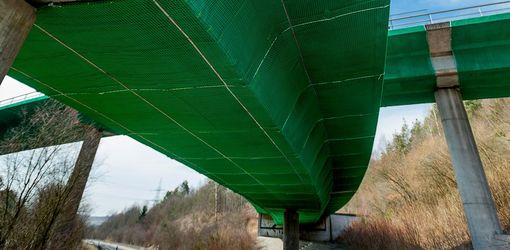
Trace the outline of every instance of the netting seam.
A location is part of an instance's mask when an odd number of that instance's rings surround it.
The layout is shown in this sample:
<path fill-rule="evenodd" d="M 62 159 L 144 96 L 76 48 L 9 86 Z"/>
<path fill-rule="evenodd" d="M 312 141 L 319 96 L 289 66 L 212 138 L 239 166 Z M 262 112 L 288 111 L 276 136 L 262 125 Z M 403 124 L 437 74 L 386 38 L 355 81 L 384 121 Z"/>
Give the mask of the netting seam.
<path fill-rule="evenodd" d="M 300 99 L 303 94 L 305 93 L 304 90 L 308 89 L 309 86 L 312 86 L 312 81 L 305 63 L 301 47 L 297 39 L 296 34 L 294 29 L 286 7 L 284 0 L 280 0 L 284 11 L 285 16 L 287 20 L 292 33 L 293 39 L 295 43 L 301 63 L 304 71 L 306 75 L 308 81 L 308 85 L 301 93 L 298 97 L 293 105 L 291 110 L 285 120 L 282 126 L 282 130 L 285 128 L 290 118 L 296 109 L 296 106 Z M 315 96 L 318 101 L 318 94 L 316 89 L 312 87 Z M 308 135 L 307 140 L 310 135 L 315 127 L 315 126 L 309 131 Z M 325 135 L 326 133 L 326 138 L 328 138 L 328 131 L 324 130 Z M 316 161 L 319 153 L 313 158 L 315 158 L 314 162 Z M 300 154 L 306 145 L 304 143 Z M 326 206 L 326 202 L 325 204 L 321 204 L 321 207 Z M 316 192 L 320 197 L 320 195 L 317 189 Z M 321 118 L 323 118 L 323 114 L 321 114 Z M 317 186 L 313 185 L 315 188 Z"/>
<path fill-rule="evenodd" d="M 194 42 L 169 14 L 157 1 L 158 0 L 153 0 L 153 2 L 161 11 L 182 34 L 199 54 L 202 58 L 224 85 L 226 89 L 239 104 L 245 111 L 275 147 L 286 159 L 287 161 L 301 181 L 303 182 L 301 175 L 297 171 L 292 163 L 288 157 L 283 151 L 276 143 L 274 140 L 261 125 L 254 116 L 248 109 L 232 91 L 228 86 L 227 82 L 223 78 Z"/>
<path fill-rule="evenodd" d="M 355 80 L 366 79 L 375 77 L 379 76 L 378 80 L 379 79 L 383 76 L 384 76 L 384 72 L 383 74 L 372 75 L 359 77 L 351 78 L 337 81 L 329 82 L 318 83 L 310 85 L 308 85 L 305 89 L 304 88 L 300 94 L 300 96 L 302 95 L 304 91 L 305 91 L 313 85 L 325 85 L 338 83 L 342 83 Z M 322 118 L 316 121 L 314 126 L 311 128 L 310 133 L 308 133 L 307 137 L 299 153 L 301 153 L 304 149 L 311 135 L 311 131 L 313 131 L 317 125 L 325 120 L 346 118 L 356 116 L 363 116 L 372 114 L 374 113 L 366 113 L 368 114 L 350 115 L 336 117 Z"/>
<path fill-rule="evenodd" d="M 10 68 L 29 78 L 53 90 L 53 91 L 61 93 L 64 96 L 83 106 L 116 124 L 121 127 L 127 131 L 131 134 L 133 134 L 137 136 L 143 140 L 157 147 L 171 155 L 177 160 L 182 162 L 189 166 L 193 166 L 196 169 L 200 170 L 202 173 L 217 179 L 224 183 L 229 183 L 224 180 L 215 174 L 208 171 L 202 168 L 197 165 L 190 162 L 184 158 L 179 156 L 156 143 L 133 131 L 123 125 L 112 118 L 77 100 L 69 96 L 66 96 L 63 92 L 59 90 L 54 88 L 38 79 L 14 67 Z M 251 202 L 253 202 L 263 209 L 268 210 L 266 207 L 260 204 L 254 200 L 250 198 Z"/>
<path fill-rule="evenodd" d="M 116 90 L 97 92 L 72 92 L 64 93 L 69 96 L 74 95 L 84 95 L 95 94 L 100 95 L 111 94 L 128 92 L 132 91 L 145 92 L 170 92 L 181 91 L 199 89 L 218 88 L 222 88 L 225 86 L 221 85 L 211 85 L 207 86 L 184 87 L 177 88 L 163 89 L 148 88 L 134 89 L 133 88 L 127 89 Z M 57 97 L 61 95 L 62 94 L 57 94 L 59 95 L 52 95 L 49 97 Z M 231 85 L 231 87 L 244 87 L 242 86 L 235 86 Z"/>
<path fill-rule="evenodd" d="M 220 151 L 193 133 L 170 116 L 157 107 L 147 100 L 136 93 L 137 92 L 132 91 L 124 84 L 119 80 L 114 77 L 85 57 L 56 37 L 35 23 L 34 26 L 39 29 L 51 38 L 75 54 L 83 60 L 98 70 L 128 90 L 134 95 L 149 105 L 162 114 L 171 121 L 180 127 L 185 131 L 212 149 L 223 157 L 228 161 L 245 173 L 258 183 L 263 186 L 263 183 L 253 176 L 248 172 Z M 141 138 L 161 149 L 169 154 L 177 156 L 176 154 L 172 153 L 165 148 L 149 140 L 142 136 L 138 136 Z M 204 172 L 216 178 L 224 183 L 229 183 L 204 169 L 199 167 L 195 164 L 191 164 L 189 165 L 194 166 Z M 264 209 L 266 209 L 264 205 L 257 204 Z M 177 159 L 181 160 L 182 159 L 179 155 Z M 271 195 L 272 193 L 268 190 Z M 189 163 L 188 161 L 185 162 Z"/>
<path fill-rule="evenodd" d="M 311 21 L 298 24 L 293 26 L 293 28 L 307 25 L 317 23 L 329 21 L 333 20 L 346 16 L 374 10 L 383 9 L 387 8 L 391 5 L 387 4 L 389 5 L 386 5 L 375 7 L 359 10 L 351 12 L 338 15 L 330 18 L 326 18 L 318 20 Z M 289 26 L 289 28 L 287 30 L 291 28 Z"/>
<path fill-rule="evenodd" d="M 156 143 L 155 143 L 139 134 L 131 130 L 112 118 L 93 108 L 69 96 L 57 89 L 53 88 L 53 87 L 22 71 L 14 67 L 10 68 L 29 78 L 35 81 L 56 92 L 61 93 L 61 95 L 72 100 L 77 103 L 98 114 L 101 116 L 114 123 L 118 126 L 125 130 L 130 134 L 138 136 L 144 140 L 162 149 L 172 155 L 175 156 L 175 159 L 182 160 L 189 162 L 184 158 L 179 156 L 174 153 L 170 152 L 161 146 Z M 206 173 L 210 173 L 204 169 L 197 167 L 199 169 L 204 171 Z M 195 166 L 195 164 L 190 164 L 191 166 Z"/>
<path fill-rule="evenodd" d="M 315 23 L 328 21 L 340 18 L 341 17 L 353 14 L 355 14 L 372 10 L 379 9 L 383 9 L 389 7 L 389 5 L 385 5 L 383 6 L 376 7 L 372 8 L 369 8 L 352 12 L 346 13 L 330 18 L 322 19 L 308 22 L 299 24 L 292 26 L 293 27 L 298 27 L 306 25 Z M 267 56 L 272 49 L 279 36 L 288 31 L 292 27 L 288 27 L 276 35 L 273 41 L 267 50 L 264 57 L 261 60 L 254 74 L 253 78 L 255 78 L 262 64 L 264 63 Z"/>
<path fill-rule="evenodd" d="M 171 117 L 151 103 L 144 98 L 139 95 L 129 88 L 119 80 L 114 77 L 85 57 L 56 37 L 37 24 L 33 25 L 42 31 L 56 41 L 68 49 L 79 57 L 86 62 L 119 84 L 126 89 L 126 91 L 133 93 L 135 96 L 144 101 L 159 112 L 181 127 L 182 129 L 191 134 L 194 135 L 191 131 L 188 130 L 177 122 Z M 203 142 L 207 145 L 214 149 L 214 148 L 206 143 L 207 142 L 201 141 Z M 126 129 L 128 129 L 124 126 L 121 126 Z M 94 111 L 98 112 L 97 110 Z M 72 99 L 75 100 L 77 99 Z"/>
<path fill-rule="evenodd" d="M 374 136 L 372 135 L 370 136 L 366 136 L 352 137 L 338 138 L 334 138 L 325 140 L 325 143 L 339 141 L 345 141 L 354 140 L 365 139 L 374 138 Z"/>
<path fill-rule="evenodd" d="M 109 91 L 97 92 L 68 92 L 63 94 L 49 95 L 47 97 L 58 97 L 64 95 L 70 96 L 75 95 L 84 95 L 95 94 L 100 95 L 120 93 L 128 92 L 132 91 L 145 92 L 169 92 L 189 90 L 199 89 L 218 88 L 224 88 L 224 85 L 211 85 L 207 86 L 184 87 L 165 89 L 150 88 L 130 89 L 113 90 Z M 312 83 L 313 86 L 334 84 L 357 80 L 366 79 L 376 77 L 379 79 L 384 76 L 384 72 L 383 74 L 370 75 L 352 78 L 342 80 L 326 82 L 316 83 Z M 243 88 L 246 86 L 241 86 L 229 85 L 230 88 Z"/>
<path fill-rule="evenodd" d="M 298 27 L 315 23 L 328 21 L 336 19 L 353 14 L 374 10 L 387 8 L 390 6 L 387 5 L 355 11 L 338 15 L 334 17 L 308 22 L 296 25 L 292 25 L 290 18 L 283 0 L 281 0 L 282 5 L 288 22 L 289 23 L 289 27 L 278 34 L 272 42 L 258 66 L 256 70 L 252 79 L 254 79 L 258 73 L 261 67 L 278 38 L 281 35 L 291 29 L 298 50 L 301 61 L 309 82 L 309 85 L 304 89 L 300 95 L 301 96 L 309 87 L 313 87 L 314 92 L 316 97 L 318 96 L 315 86 L 325 84 L 327 83 L 321 83 L 313 84 L 310 78 L 309 74 L 305 65 L 301 49 L 296 37 L 294 30 L 294 27 Z M 381 74 L 359 77 L 355 78 L 332 82 L 333 83 L 338 83 L 355 80 L 367 78 L 378 77 L 379 80 L 383 75 L 384 77 L 384 72 Z M 312 132 L 319 123 L 324 121 L 323 118 L 321 120 L 317 121 L 308 134 L 302 147 L 300 151 L 301 152 L 303 151 L 307 144 Z M 287 117 L 282 127 L 282 129 L 285 127 L 292 114 L 292 111 Z M 325 131 L 327 139 L 329 137 L 327 131 Z M 293 105 L 293 111 L 297 103 L 297 102 Z M 327 143 L 324 141 L 323 146 Z"/>
<path fill-rule="evenodd" d="M 352 81 L 358 80 L 367 79 L 378 77 L 378 81 L 379 79 L 380 81 L 381 77 L 384 77 L 384 73 L 380 73 L 382 74 L 369 75 L 357 77 L 340 80 L 334 81 L 325 82 L 315 83 L 311 84 L 314 86 L 328 85 L 333 84 L 337 84 Z"/>
<path fill-rule="evenodd" d="M 307 68 L 306 67 L 299 42 L 298 42 L 294 29 L 294 27 L 290 19 L 284 0 L 280 0 L 287 20 L 289 25 L 289 29 L 290 29 L 295 43 L 298 51 L 299 57 L 308 81 L 308 85 L 305 89 L 305 90 L 309 88 L 308 87 L 312 85 L 312 82 Z M 284 127 L 285 128 L 287 123 L 292 115 L 297 103 L 304 92 L 304 90 L 303 90 L 297 99 L 293 106 L 292 110 L 287 117 L 284 122 L 282 126 L 282 131 Z M 317 98 L 319 97 L 315 88 L 313 88 L 314 93 L 316 97 Z"/>
<path fill-rule="evenodd" d="M 301 47 L 298 41 L 290 18 L 285 4 L 284 1 L 285 0 L 281 0 L 281 2 L 285 15 L 286 18 L 288 22 L 289 26 L 290 29 L 298 51 L 301 62 L 309 83 L 310 84 L 312 83 L 308 70 L 306 67 L 302 53 Z"/>

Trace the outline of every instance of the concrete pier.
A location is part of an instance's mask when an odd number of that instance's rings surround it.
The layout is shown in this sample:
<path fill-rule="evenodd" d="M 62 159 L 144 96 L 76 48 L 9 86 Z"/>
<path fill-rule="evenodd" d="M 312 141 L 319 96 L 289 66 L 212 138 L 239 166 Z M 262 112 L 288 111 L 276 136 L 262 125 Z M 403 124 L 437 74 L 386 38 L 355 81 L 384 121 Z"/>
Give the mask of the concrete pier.
<path fill-rule="evenodd" d="M 77 227 L 78 211 L 88 179 L 102 135 L 101 131 L 93 127 L 86 128 L 85 136 L 77 159 L 72 173 L 66 185 L 66 189 L 68 193 L 68 198 L 62 210 L 61 220 L 57 229 L 57 235 L 63 236 L 65 235 L 72 235 Z M 52 249 L 62 249 L 69 245 L 64 236 L 61 241 L 57 242 L 58 246 L 51 246 Z"/>
<path fill-rule="evenodd" d="M 460 92 L 457 88 L 438 89 L 435 93 L 435 97 L 438 107 L 446 139 L 450 153 L 459 190 L 463 204 L 474 249 L 495 249 L 510 245 L 503 241 L 496 240 L 496 236 L 502 234 L 502 231 L 491 192 L 487 180 L 468 119 L 462 100 Z"/>
<path fill-rule="evenodd" d="M 460 92 L 461 86 L 459 79 L 456 59 L 452 47 L 452 31 L 450 22 L 439 23 L 427 25 L 427 38 L 431 60 L 435 71 L 437 88 L 435 92 L 435 98 L 439 111 L 454 170 L 457 183 L 464 209 L 472 242 L 474 249 L 496 249 L 509 247 L 508 242 L 496 239 L 502 235 L 502 231 L 493 199 L 474 138 Z"/>
<path fill-rule="evenodd" d="M 284 213 L 284 221 L 283 232 L 284 230 L 283 239 L 283 249 L 286 250 L 298 250 L 299 248 L 299 216 L 298 212 L 294 209 L 287 209 Z"/>
<path fill-rule="evenodd" d="M 0 85 L 13 62 L 35 21 L 36 16 L 34 8 L 23 0 L 0 0 Z"/>

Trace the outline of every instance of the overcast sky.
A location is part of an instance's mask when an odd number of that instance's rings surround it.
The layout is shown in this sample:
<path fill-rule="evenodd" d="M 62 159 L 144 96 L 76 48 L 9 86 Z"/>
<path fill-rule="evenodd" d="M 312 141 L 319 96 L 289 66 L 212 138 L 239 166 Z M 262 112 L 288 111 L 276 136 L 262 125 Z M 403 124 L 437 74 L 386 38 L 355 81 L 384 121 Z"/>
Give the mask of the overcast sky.
<path fill-rule="evenodd" d="M 196 187 L 206 181 L 206 177 L 152 149 L 126 136 L 116 136 L 102 139 L 94 165 L 93 174 L 86 191 L 86 200 L 92 209 L 91 215 L 102 216 L 118 212 L 135 203 L 142 205 L 148 203 L 156 198 L 162 198 L 167 190 L 172 190 L 186 179 L 192 186 Z M 380 150 L 386 140 L 390 140 L 392 136 L 402 125 L 404 120 L 411 122 L 417 119 L 422 120 L 431 108 L 430 104 L 395 107 L 381 109 L 377 131 L 376 139 L 374 143 L 374 150 Z M 418 10 L 435 11 L 498 1 L 452 0 L 396 0 L 392 2 L 391 13 L 396 14 Z M 0 100 L 34 91 L 34 90 L 8 77 L 0 84 Z M 159 186 L 163 190 L 158 194 Z"/>

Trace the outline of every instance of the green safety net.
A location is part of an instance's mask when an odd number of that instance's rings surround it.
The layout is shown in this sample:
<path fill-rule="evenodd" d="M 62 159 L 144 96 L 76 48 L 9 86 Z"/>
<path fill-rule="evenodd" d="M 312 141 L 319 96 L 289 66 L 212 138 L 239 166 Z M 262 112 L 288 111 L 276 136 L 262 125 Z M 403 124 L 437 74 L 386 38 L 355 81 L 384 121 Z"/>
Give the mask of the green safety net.
<path fill-rule="evenodd" d="M 460 88 L 464 99 L 476 99 L 510 97 L 510 13 L 456 21 L 452 22 L 452 49 L 456 58 L 459 75 Z"/>
<path fill-rule="evenodd" d="M 38 20 L 11 70 L 9 75 L 76 109 L 114 133 L 127 135 L 189 166 L 246 197 L 259 212 L 272 215 L 277 223 L 282 223 L 282 213 L 285 208 L 299 208 L 301 223 L 313 222 L 322 216 L 333 212 L 348 202 L 361 182 L 370 158 L 379 107 L 433 102 L 433 94 L 436 84 L 424 26 L 390 31 L 387 37 L 388 1 L 382 1 L 225 1 L 116 0 L 46 6 L 38 9 Z M 462 94 L 465 99 L 493 98 L 510 96 L 510 28 L 510 13 L 452 22 L 452 46 L 457 63 Z M 4 123 L 11 121 L 15 106 L 0 107 L 0 117 Z M 384 68 L 386 38 L 387 42 L 386 70 Z"/>
<path fill-rule="evenodd" d="M 510 28 L 510 13 L 462 20 L 452 21 L 452 48 L 457 64 L 461 92 L 465 100 L 476 99 L 506 97 L 510 96 Z M 390 31 L 388 37 L 388 45 L 382 106 L 403 105 L 434 102 L 434 91 L 436 87 L 435 73 L 430 58 L 425 28 L 422 26 Z"/>
<path fill-rule="evenodd" d="M 309 223 L 337 210 L 351 198 L 362 180 L 370 158 L 381 99 L 386 46 L 389 0 L 286 0 L 282 1 L 266 0 L 115 0 L 60 4 L 38 8 L 36 23 L 8 75 L 78 110 L 115 133 L 127 135 L 192 168 L 247 198 L 259 212 L 271 215 L 277 223 L 282 223 L 284 208 L 298 208 L 301 223 Z"/>
<path fill-rule="evenodd" d="M 391 106 L 433 102 L 433 91 L 436 85 L 436 79 L 435 74 L 430 57 L 425 28 L 424 26 L 415 27 L 389 31 L 388 44 L 385 75 L 384 80 L 384 89 L 383 93 L 382 106 Z"/>

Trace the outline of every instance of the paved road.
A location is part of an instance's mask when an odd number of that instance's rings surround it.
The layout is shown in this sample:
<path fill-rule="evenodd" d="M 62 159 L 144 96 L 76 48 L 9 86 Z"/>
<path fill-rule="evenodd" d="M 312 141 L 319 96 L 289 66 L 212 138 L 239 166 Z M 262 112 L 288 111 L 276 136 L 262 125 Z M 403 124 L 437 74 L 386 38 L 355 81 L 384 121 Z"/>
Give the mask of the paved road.
<path fill-rule="evenodd" d="M 257 237 L 257 248 L 258 246 L 260 250 L 279 250 L 283 249 L 283 242 L 282 240 L 278 238 L 262 237 L 258 236 L 260 237 Z"/>
<path fill-rule="evenodd" d="M 282 250 L 283 248 L 283 242 L 282 240 L 278 238 L 262 237 L 257 237 L 257 247 L 262 250 Z M 300 250 L 343 250 L 348 249 L 338 244 L 322 243 L 315 243 L 303 241 L 300 241 Z"/>
<path fill-rule="evenodd" d="M 85 242 L 85 243 L 92 246 L 97 247 L 100 245 L 102 250 L 157 250 L 154 248 L 147 248 L 135 246 L 124 244 L 112 242 L 101 241 L 99 240 L 88 239 L 83 241 Z"/>
<path fill-rule="evenodd" d="M 84 240 L 85 244 L 96 247 L 100 244 L 103 250 L 156 250 L 156 248 L 146 248 L 134 246 L 118 243 L 87 239 L 88 240 Z M 264 250 L 283 250 L 283 244 L 282 240 L 277 238 L 263 237 L 257 237 L 257 249 Z M 300 241 L 300 250 L 343 250 L 348 249 L 337 244 L 323 243 L 315 243 L 303 241 Z"/>
<path fill-rule="evenodd" d="M 344 246 L 338 244 L 326 243 L 316 243 L 300 241 L 300 250 L 344 250 L 348 249 Z"/>

